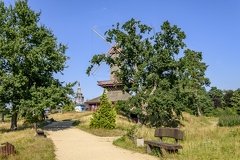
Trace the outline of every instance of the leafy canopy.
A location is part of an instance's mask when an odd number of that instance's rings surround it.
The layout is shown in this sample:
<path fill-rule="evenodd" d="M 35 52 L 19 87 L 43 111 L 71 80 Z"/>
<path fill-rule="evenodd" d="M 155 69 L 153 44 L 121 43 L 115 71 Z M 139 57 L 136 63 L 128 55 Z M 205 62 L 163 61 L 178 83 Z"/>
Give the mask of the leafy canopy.
<path fill-rule="evenodd" d="M 160 26 L 161 31 L 157 32 L 152 28 L 134 19 L 132 19 L 121 25 L 118 23 L 105 33 L 107 37 L 106 39 L 108 42 L 117 44 L 115 48 L 115 55 L 100 54 L 94 55 L 86 72 L 89 75 L 94 65 L 100 65 L 100 62 L 106 62 L 110 67 L 117 66 L 118 70 L 113 71 L 117 78 L 118 82 L 122 82 L 124 86 L 123 91 L 131 94 L 133 97 L 129 99 L 124 106 L 124 110 L 135 112 L 140 118 L 142 123 L 150 122 L 151 125 L 158 126 L 172 126 L 178 123 L 182 112 L 185 108 L 189 108 L 197 114 L 201 114 L 200 90 L 206 85 L 210 84 L 209 79 L 205 77 L 205 72 L 207 68 L 206 64 L 202 62 L 202 54 L 189 49 L 185 49 L 186 45 L 183 41 L 186 37 L 185 33 L 175 25 L 171 26 L 170 22 L 166 21 Z"/>
<path fill-rule="evenodd" d="M 54 78 L 54 74 L 61 73 L 66 66 L 65 65 L 68 58 L 65 54 L 67 47 L 61 43 L 57 43 L 57 39 L 50 29 L 40 23 L 40 17 L 41 13 L 35 13 L 28 5 L 26 0 L 17 0 L 14 6 L 10 5 L 5 7 L 4 2 L 0 2 L 0 97 L 2 102 L 12 104 L 11 113 L 13 117 L 12 127 L 17 125 L 17 114 L 21 114 L 22 116 L 34 114 L 38 116 L 45 107 L 52 107 L 69 99 L 67 95 L 73 92 L 71 88 L 73 84 L 67 84 L 65 87 L 62 82 Z"/>

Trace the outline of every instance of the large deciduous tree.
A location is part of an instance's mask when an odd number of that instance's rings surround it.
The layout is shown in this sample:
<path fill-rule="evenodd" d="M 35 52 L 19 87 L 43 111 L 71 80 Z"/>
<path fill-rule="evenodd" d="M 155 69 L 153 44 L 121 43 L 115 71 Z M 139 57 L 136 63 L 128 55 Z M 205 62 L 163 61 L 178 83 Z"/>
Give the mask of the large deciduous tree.
<path fill-rule="evenodd" d="M 67 100 L 68 98 L 67 94 L 72 94 L 72 84 L 67 84 L 65 87 L 59 80 L 55 79 L 53 75 L 56 73 L 62 72 L 65 67 L 65 63 L 68 58 L 65 54 L 67 47 L 60 43 L 58 44 L 56 39 L 51 30 L 39 22 L 41 13 L 35 13 L 28 5 L 27 0 L 17 0 L 14 6 L 10 5 L 6 8 L 3 2 L 0 2 L 0 97 L 3 102 L 12 104 L 11 111 L 12 119 L 11 128 L 13 129 L 17 127 L 17 118 L 20 113 L 23 116 L 38 117 L 45 107 L 51 107 Z"/>
<path fill-rule="evenodd" d="M 207 68 L 207 65 L 203 62 L 202 61 L 202 53 L 193 51 L 193 50 L 188 49 L 184 51 L 184 56 L 180 58 L 178 71 L 179 75 L 178 80 L 179 78 L 179 84 L 181 84 L 182 92 L 182 93 L 184 93 L 185 100 L 187 97 L 187 102 L 191 102 L 189 103 L 184 103 L 190 108 L 193 110 L 196 115 L 201 116 L 201 113 L 202 114 L 200 110 L 204 108 L 211 106 L 209 105 L 205 106 L 207 104 L 200 100 L 203 99 L 207 99 L 207 93 L 202 87 L 206 85 L 210 85 L 210 83 L 209 79 L 205 77 L 205 72 Z"/>
<path fill-rule="evenodd" d="M 190 106 L 194 106 L 200 114 L 199 99 L 200 91 L 202 87 L 209 84 L 209 80 L 205 76 L 206 64 L 201 62 L 202 58 L 201 53 L 190 50 L 183 50 L 186 46 L 183 41 L 186 37 L 185 33 L 175 25 L 171 26 L 168 21 L 164 22 L 160 28 L 162 31 L 157 32 L 152 28 L 138 21 L 132 19 L 121 26 L 119 23 L 105 33 L 107 36 L 106 40 L 112 43 L 116 43 L 115 52 L 116 56 L 101 54 L 94 55 L 90 62 L 91 63 L 87 70 L 87 74 L 89 75 L 94 65 L 98 65 L 103 61 L 111 67 L 116 66 L 120 69 L 113 71 L 117 78 L 118 82 L 123 83 L 124 87 L 123 91 L 131 94 L 132 96 L 125 105 L 124 109 L 128 108 L 129 111 L 137 113 L 140 118 L 142 123 L 150 122 L 151 125 L 156 126 L 173 126 L 179 119 L 184 108 Z M 185 102 L 184 98 L 187 93 L 191 93 L 192 98 L 191 105 L 185 106 Z M 183 54 L 183 58 L 179 59 L 181 56 L 180 52 Z"/>

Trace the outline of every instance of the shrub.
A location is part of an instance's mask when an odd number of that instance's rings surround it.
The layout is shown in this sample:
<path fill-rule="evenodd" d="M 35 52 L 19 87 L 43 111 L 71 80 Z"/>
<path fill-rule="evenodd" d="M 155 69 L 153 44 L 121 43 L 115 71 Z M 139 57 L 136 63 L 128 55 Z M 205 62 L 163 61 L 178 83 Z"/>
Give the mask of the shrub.
<path fill-rule="evenodd" d="M 75 111 L 74 110 L 74 108 L 75 106 L 73 102 L 71 102 L 68 104 L 63 105 L 62 111 L 63 110 L 65 112 Z"/>
<path fill-rule="evenodd" d="M 224 108 L 226 109 L 220 108 L 218 108 L 214 110 L 213 113 L 214 116 L 219 117 L 227 115 L 236 115 L 237 114 L 235 109 L 231 108 Z"/>
<path fill-rule="evenodd" d="M 221 116 L 219 119 L 218 125 L 222 127 L 224 126 L 229 127 L 236 126 L 240 125 L 240 116 L 238 115 L 224 115 L 226 116 Z"/>
<path fill-rule="evenodd" d="M 106 90 L 104 90 L 103 94 L 100 100 L 100 105 L 96 112 L 94 114 L 93 112 L 93 117 L 91 118 L 89 126 L 91 127 L 89 128 L 99 128 L 114 129 L 116 126 L 116 111 L 114 107 L 112 107 L 112 105 L 107 96 Z"/>

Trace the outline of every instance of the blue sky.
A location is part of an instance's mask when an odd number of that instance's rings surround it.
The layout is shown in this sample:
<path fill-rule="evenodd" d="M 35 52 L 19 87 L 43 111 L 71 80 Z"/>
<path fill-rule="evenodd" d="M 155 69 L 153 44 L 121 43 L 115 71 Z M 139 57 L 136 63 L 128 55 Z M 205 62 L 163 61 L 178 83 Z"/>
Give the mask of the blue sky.
<path fill-rule="evenodd" d="M 86 75 L 86 70 L 93 55 L 106 52 L 112 47 L 91 30 L 95 28 L 102 36 L 106 30 L 110 29 L 112 24 L 116 24 L 118 22 L 123 23 L 133 18 L 155 28 L 156 32 L 160 30 L 160 25 L 167 20 L 173 25 L 175 24 L 184 31 L 187 36 L 185 42 L 188 48 L 203 53 L 203 61 L 209 65 L 206 75 L 211 81 L 211 86 L 215 86 L 221 89 L 230 89 L 235 90 L 240 87 L 240 39 L 240 0 L 203 0 L 199 1 L 187 0 L 148 0 L 123 0 L 119 1 L 113 0 L 89 0 L 85 1 L 81 0 L 28 0 L 30 7 L 37 12 L 42 11 L 40 22 L 52 30 L 58 41 L 68 45 L 68 49 L 66 53 L 70 58 L 67 63 L 69 67 L 64 70 L 64 75 L 57 74 L 56 78 L 66 82 L 80 81 L 82 91 L 86 101 L 102 94 L 102 88 L 97 85 L 97 81 L 108 80 L 110 75 L 109 69 L 105 66 L 101 67 L 99 71 L 93 75 L 89 76 Z M 4 0 L 5 5 L 14 4 L 14 0 Z M 77 85 L 73 88 L 76 92 Z"/>

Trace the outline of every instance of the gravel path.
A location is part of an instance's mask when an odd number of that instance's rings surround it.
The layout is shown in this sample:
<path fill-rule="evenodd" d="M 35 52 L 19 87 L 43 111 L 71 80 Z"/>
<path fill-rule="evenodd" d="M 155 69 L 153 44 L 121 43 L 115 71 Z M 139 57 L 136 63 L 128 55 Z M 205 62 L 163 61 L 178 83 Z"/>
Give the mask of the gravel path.
<path fill-rule="evenodd" d="M 47 137 L 52 139 L 56 147 L 56 154 L 58 160 L 159 160 L 158 158 L 145 154 L 138 153 L 120 148 L 113 145 L 112 142 L 115 138 L 111 137 L 98 137 L 75 128 L 71 127 L 72 121 L 64 121 L 62 122 L 55 122 L 45 127 L 45 130 L 49 130 L 46 132 L 48 133 Z"/>

